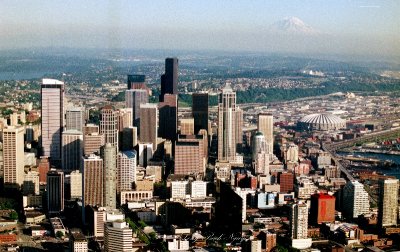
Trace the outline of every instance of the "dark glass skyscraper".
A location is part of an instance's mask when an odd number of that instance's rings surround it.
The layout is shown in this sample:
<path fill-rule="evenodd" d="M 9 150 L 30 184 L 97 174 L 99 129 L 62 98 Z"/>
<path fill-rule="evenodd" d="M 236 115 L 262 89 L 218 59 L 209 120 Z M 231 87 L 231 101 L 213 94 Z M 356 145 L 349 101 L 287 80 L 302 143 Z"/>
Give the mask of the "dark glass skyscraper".
<path fill-rule="evenodd" d="M 128 75 L 128 90 L 133 89 L 147 89 L 145 82 L 145 75 L 144 75 L 130 74 L 132 75 Z"/>
<path fill-rule="evenodd" d="M 167 94 L 178 94 L 178 59 L 176 58 L 166 58 L 165 63 L 165 72 L 161 77 L 161 93 L 159 99 L 160 103 L 164 101 L 164 95 Z"/>
<path fill-rule="evenodd" d="M 192 96 L 192 112 L 194 120 L 194 133 L 197 135 L 200 129 L 204 129 L 208 131 L 208 102 L 209 98 L 207 93 L 194 93 Z"/>

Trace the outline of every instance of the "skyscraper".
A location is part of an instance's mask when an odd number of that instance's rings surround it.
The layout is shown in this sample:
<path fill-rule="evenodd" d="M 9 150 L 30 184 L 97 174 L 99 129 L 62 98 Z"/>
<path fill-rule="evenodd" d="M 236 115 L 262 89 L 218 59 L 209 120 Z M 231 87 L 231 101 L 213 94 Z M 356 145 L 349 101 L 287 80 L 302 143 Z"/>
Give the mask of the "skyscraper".
<path fill-rule="evenodd" d="M 218 110 L 218 161 L 231 161 L 235 160 L 236 154 L 236 130 L 235 126 L 236 108 L 236 93 L 232 89 L 228 83 L 222 90 L 219 101 Z"/>
<path fill-rule="evenodd" d="M 147 104 L 142 104 L 140 107 L 140 131 L 139 135 L 140 137 L 140 141 L 143 143 L 152 143 L 153 145 L 153 153 L 157 148 L 157 140 L 158 134 L 157 130 L 158 120 L 158 111 L 157 104 L 145 103 Z"/>
<path fill-rule="evenodd" d="M 175 167 L 174 174 L 180 174 L 184 175 L 195 174 L 204 174 L 205 172 L 206 159 L 204 151 L 204 144 L 207 144 L 207 140 L 204 141 L 203 135 L 192 135 L 188 136 L 184 135 L 180 135 L 175 145 Z"/>
<path fill-rule="evenodd" d="M 178 119 L 178 96 L 174 94 L 164 94 L 164 101 L 159 103 L 159 137 L 170 140 L 173 142 L 176 140 Z"/>
<path fill-rule="evenodd" d="M 132 126 L 134 126 L 139 127 L 140 109 L 140 105 L 148 103 L 149 99 L 147 91 L 142 89 L 130 89 L 125 91 L 125 106 L 132 109 Z"/>
<path fill-rule="evenodd" d="M 161 93 L 159 97 L 159 101 L 162 102 L 164 101 L 164 95 L 167 94 L 178 94 L 178 59 L 176 58 L 166 58 L 165 63 L 165 72 L 166 73 L 161 76 Z"/>
<path fill-rule="evenodd" d="M 121 192 L 122 191 L 127 191 L 132 190 L 133 186 L 134 181 L 135 183 L 136 177 L 136 151 L 125 151 L 123 152 L 119 152 L 117 158 L 117 193 Z"/>
<path fill-rule="evenodd" d="M 41 127 L 42 131 L 41 138 L 41 145 L 43 149 L 43 155 L 50 157 L 50 162 L 57 165 L 61 164 L 61 157 L 62 133 L 64 125 L 64 83 L 58 80 L 50 79 L 43 79 L 41 87 Z"/>
<path fill-rule="evenodd" d="M 100 133 L 105 135 L 105 143 L 109 143 L 113 146 L 118 147 L 118 139 L 117 118 L 117 114 L 113 107 L 109 105 L 107 105 L 101 109 L 100 131 Z"/>
<path fill-rule="evenodd" d="M 85 124 L 85 112 L 84 108 L 78 107 L 71 107 L 66 109 L 66 125 L 65 130 L 72 130 L 83 131 L 83 128 Z"/>
<path fill-rule="evenodd" d="M 194 93 L 192 96 L 192 113 L 194 120 L 194 130 L 196 135 L 200 129 L 203 129 L 208 131 L 208 118 L 209 110 L 208 106 L 209 100 L 208 93 Z"/>
<path fill-rule="evenodd" d="M 3 162 L 4 180 L 5 186 L 10 187 L 19 188 L 23 184 L 24 176 L 24 127 L 18 126 L 10 126 L 3 129 Z"/>
<path fill-rule="evenodd" d="M 130 74 L 127 76 L 128 84 L 128 90 L 133 89 L 142 89 L 146 90 L 147 89 L 145 81 L 145 75 L 134 74 Z"/>
<path fill-rule="evenodd" d="M 194 119 L 192 118 L 183 118 L 179 120 L 180 122 L 180 134 L 183 135 L 194 135 Z M 196 134 L 198 133 L 197 131 Z"/>
<path fill-rule="evenodd" d="M 128 225 L 125 221 L 121 220 L 117 220 L 112 222 L 106 222 L 104 225 L 104 251 L 107 252 L 121 251 L 122 252 L 133 252 L 132 245 L 132 229 L 130 229 Z"/>
<path fill-rule="evenodd" d="M 258 115 L 258 122 L 257 127 L 259 132 L 262 132 L 265 137 L 266 141 L 269 146 L 268 150 L 270 155 L 271 154 L 273 153 L 273 144 L 274 140 L 273 133 L 273 116 L 269 114 L 266 114 L 262 113 Z"/>
<path fill-rule="evenodd" d="M 365 190 L 363 184 L 357 181 L 349 181 L 343 188 L 343 211 L 346 216 L 350 218 L 356 218 L 360 215 L 364 214 L 369 213 L 369 195 Z"/>
<path fill-rule="evenodd" d="M 62 133 L 62 167 L 64 172 L 69 172 L 73 170 L 81 170 L 81 158 L 83 154 L 83 137 L 82 132 L 74 129 L 70 129 L 72 130 L 67 130 Z"/>
<path fill-rule="evenodd" d="M 398 214 L 399 180 L 397 179 L 380 179 L 379 182 L 379 194 L 378 201 L 379 199 L 378 208 L 378 226 L 383 227 L 393 226 L 397 225 Z"/>
<path fill-rule="evenodd" d="M 70 172 L 70 195 L 71 199 L 82 199 L 82 194 L 83 190 L 82 183 L 82 173 L 79 173 L 81 172 L 77 170 Z"/>
<path fill-rule="evenodd" d="M 92 154 L 83 158 L 83 202 L 84 206 L 90 205 L 93 206 L 103 206 L 103 179 L 104 175 L 103 170 L 103 160 L 98 156 Z"/>
<path fill-rule="evenodd" d="M 112 209 L 116 209 L 116 192 L 117 180 L 116 157 L 116 147 L 111 145 L 110 143 L 106 143 L 106 145 L 102 147 L 101 152 L 103 160 L 104 170 L 103 169 L 104 175 L 104 183 L 103 181 L 104 189 L 104 195 L 103 193 L 104 198 L 103 203 L 105 207 Z"/>
<path fill-rule="evenodd" d="M 59 212 L 64 210 L 64 173 L 60 171 L 52 170 L 50 170 L 47 175 L 47 183 L 46 187 L 47 195 L 47 203 L 48 211 L 50 214 L 55 213 L 59 213 Z"/>
<path fill-rule="evenodd" d="M 306 239 L 308 235 L 307 230 L 308 232 L 308 208 L 307 204 L 301 203 L 296 203 L 291 205 L 290 218 L 290 224 L 291 238 L 294 239 Z"/>
<path fill-rule="evenodd" d="M 238 107 L 236 107 L 235 116 L 234 126 L 235 130 L 236 151 L 238 153 L 242 153 L 243 141 L 243 110 L 242 110 Z"/>

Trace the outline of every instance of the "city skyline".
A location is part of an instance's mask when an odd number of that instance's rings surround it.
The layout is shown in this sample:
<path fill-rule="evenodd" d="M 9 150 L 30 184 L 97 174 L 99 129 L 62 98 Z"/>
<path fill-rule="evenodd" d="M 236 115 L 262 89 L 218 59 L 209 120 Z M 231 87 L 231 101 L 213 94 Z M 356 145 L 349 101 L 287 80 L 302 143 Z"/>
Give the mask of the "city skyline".
<path fill-rule="evenodd" d="M 90 1 L 83 3 L 76 1 L 65 3 L 59 1 L 43 2 L 32 1 L 28 3 L 20 1 L 5 1 L 0 12 L 3 19 L 0 30 L 6 36 L 2 36 L 0 49 L 47 47 L 60 47 L 136 49 L 167 49 L 245 51 L 307 53 L 318 54 L 322 53 L 378 56 L 385 57 L 398 57 L 400 53 L 396 43 L 400 38 L 398 30 L 400 19 L 397 14 L 400 10 L 400 3 L 396 1 L 304 1 L 300 2 L 290 1 L 230 1 L 159 1 L 146 2 L 142 1 L 133 3 L 122 1 L 113 2 L 103 1 Z M 297 17 L 288 21 L 300 20 L 300 27 L 295 27 L 301 32 L 294 32 L 281 23 L 288 17 Z M 304 32 L 310 27 L 314 33 Z M 289 26 L 294 24 L 290 21 Z"/>

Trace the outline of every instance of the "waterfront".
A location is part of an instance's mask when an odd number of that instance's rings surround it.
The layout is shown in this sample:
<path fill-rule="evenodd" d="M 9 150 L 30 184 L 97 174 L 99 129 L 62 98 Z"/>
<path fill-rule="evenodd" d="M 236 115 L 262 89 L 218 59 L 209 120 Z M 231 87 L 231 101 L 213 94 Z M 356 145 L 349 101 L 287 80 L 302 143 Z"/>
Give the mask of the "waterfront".
<path fill-rule="evenodd" d="M 353 153 L 343 152 L 338 152 L 338 154 L 342 156 L 349 155 L 360 156 L 360 157 L 376 159 L 383 161 L 391 161 L 396 164 L 398 165 L 398 169 L 386 170 L 376 170 L 380 172 L 381 172 L 386 175 L 388 175 L 395 176 L 400 179 L 400 156 L 398 155 L 381 154 L 375 153 L 371 153 L 357 152 Z"/>

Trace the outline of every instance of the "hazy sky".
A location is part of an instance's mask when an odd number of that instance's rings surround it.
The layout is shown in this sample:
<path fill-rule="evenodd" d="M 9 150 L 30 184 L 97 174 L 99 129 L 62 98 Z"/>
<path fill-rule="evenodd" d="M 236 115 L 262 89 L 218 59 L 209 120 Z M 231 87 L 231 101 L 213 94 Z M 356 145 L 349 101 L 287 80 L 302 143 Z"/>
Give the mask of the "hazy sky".
<path fill-rule="evenodd" d="M 113 48 L 197 49 L 240 50 L 275 52 L 320 52 L 346 54 L 400 55 L 400 1 L 361 0 L 357 1 L 343 0 L 191 0 L 174 1 L 170 0 L 137 0 L 133 1 L 103 0 L 90 1 L 58 0 L 39 1 L 31 0 L 0 0 L 0 49 L 39 47 L 90 47 Z M 270 31 L 270 24 L 291 16 L 297 17 L 321 33 L 317 36 L 300 36 L 282 35 L 278 36 Z"/>

